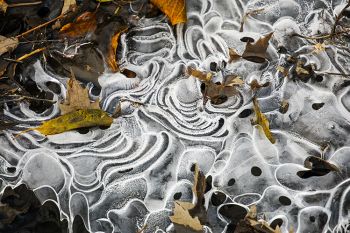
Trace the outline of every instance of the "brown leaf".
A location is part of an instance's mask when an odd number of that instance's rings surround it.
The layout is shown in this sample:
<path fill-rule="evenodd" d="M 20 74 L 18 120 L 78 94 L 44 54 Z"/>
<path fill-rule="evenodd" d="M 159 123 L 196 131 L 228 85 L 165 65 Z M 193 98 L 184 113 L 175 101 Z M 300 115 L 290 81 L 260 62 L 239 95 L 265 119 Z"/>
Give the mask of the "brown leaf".
<path fill-rule="evenodd" d="M 253 99 L 253 103 L 254 109 L 256 116 L 256 124 L 260 125 L 263 131 L 266 136 L 270 141 L 270 142 L 274 144 L 275 143 L 275 139 L 272 134 L 269 127 L 269 122 L 265 115 L 261 112 L 258 102 L 255 96 Z"/>
<path fill-rule="evenodd" d="M 289 104 L 287 100 L 282 100 L 279 110 L 282 114 L 284 114 L 288 111 L 289 107 Z"/>
<path fill-rule="evenodd" d="M 230 57 L 229 62 L 234 62 L 241 58 L 241 54 L 240 56 L 235 49 L 231 48 L 229 48 L 229 55 Z"/>
<path fill-rule="evenodd" d="M 173 26 L 179 23 L 183 23 L 187 21 L 186 9 L 185 5 L 185 0 L 151 0 L 151 3 L 158 7 L 164 14 L 168 16 Z"/>
<path fill-rule="evenodd" d="M 211 81 L 213 75 L 211 74 L 213 73 L 208 72 L 208 73 L 198 70 L 195 69 L 191 67 L 188 67 L 187 72 L 189 75 L 193 76 L 202 81 L 206 82 Z"/>
<path fill-rule="evenodd" d="M 113 122 L 113 118 L 111 117 L 105 112 L 99 109 L 83 109 L 85 110 L 80 110 L 73 112 L 71 112 L 53 119 L 45 122 L 38 127 L 24 131 L 24 132 L 32 130 L 38 130 L 41 134 L 46 135 L 50 135 L 62 133 L 71 130 L 81 128 L 97 126 L 110 126 Z"/>
<path fill-rule="evenodd" d="M 315 176 L 322 176 L 326 175 L 331 172 L 340 172 L 339 168 L 335 165 L 321 158 L 314 156 L 308 156 L 304 162 L 304 167 L 309 169 L 311 170 L 298 171 L 297 174 L 300 177 L 304 179 Z"/>
<path fill-rule="evenodd" d="M 6 0 L 0 0 L 0 12 L 6 13 L 8 6 L 8 4 L 4 1 Z"/>
<path fill-rule="evenodd" d="M 85 36 L 87 33 L 95 31 L 97 23 L 96 16 L 97 15 L 93 12 L 84 12 L 84 13 L 77 17 L 77 18 L 74 23 L 69 23 L 65 25 L 60 29 L 59 33 L 64 36 L 70 37 L 72 38 Z"/>
<path fill-rule="evenodd" d="M 6 37 L 0 35 L 0 56 L 5 53 L 7 52 L 11 52 L 12 51 L 17 47 L 19 42 L 17 38 L 15 37 L 6 38 Z"/>
<path fill-rule="evenodd" d="M 60 105 L 61 115 L 62 115 L 82 109 L 100 109 L 99 102 L 100 101 L 92 102 L 90 101 L 87 89 L 82 87 L 78 81 L 75 78 L 74 74 L 72 72 L 71 78 L 68 80 L 67 85 L 67 97 L 64 103 Z"/>
<path fill-rule="evenodd" d="M 64 14 L 72 10 L 76 7 L 76 1 L 74 0 L 64 0 L 64 4 L 62 8 L 61 14 Z"/>
<path fill-rule="evenodd" d="M 112 37 L 109 51 L 108 55 L 107 62 L 110 68 L 113 72 L 117 72 L 119 71 L 119 67 L 117 63 L 116 57 L 116 53 L 118 45 L 118 41 L 121 34 L 127 30 L 128 29 L 123 29 L 125 30 L 119 31 L 112 36 L 114 37 Z"/>
<path fill-rule="evenodd" d="M 255 79 L 253 80 L 251 80 L 253 81 L 249 84 L 252 91 L 257 91 L 259 89 L 263 87 L 266 87 L 270 85 L 270 82 L 267 82 L 263 84 L 261 84 Z"/>
<path fill-rule="evenodd" d="M 252 62 L 261 63 L 265 62 L 266 58 L 266 52 L 269 44 L 269 40 L 270 40 L 273 34 L 273 31 L 265 36 L 261 37 L 259 40 L 254 43 L 247 43 L 245 50 L 242 55 L 242 58 Z"/>

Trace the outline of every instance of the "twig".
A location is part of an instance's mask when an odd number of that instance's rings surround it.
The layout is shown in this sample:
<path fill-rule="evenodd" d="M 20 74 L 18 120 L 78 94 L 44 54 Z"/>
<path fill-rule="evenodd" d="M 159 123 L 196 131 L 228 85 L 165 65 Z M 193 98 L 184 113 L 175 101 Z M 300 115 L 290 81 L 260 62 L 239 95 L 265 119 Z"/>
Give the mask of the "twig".
<path fill-rule="evenodd" d="M 63 18 L 66 15 L 64 14 L 62 15 L 61 15 L 47 22 L 37 26 L 21 34 L 16 36 L 16 38 L 22 37 L 32 32 L 48 25 L 54 22 L 59 19 Z"/>
<path fill-rule="evenodd" d="M 315 74 L 322 74 L 335 75 L 339 76 L 350 77 L 350 74 L 339 73 L 327 72 L 322 72 L 318 73 Z"/>
<path fill-rule="evenodd" d="M 26 99 L 34 100 L 39 101 L 43 101 L 52 103 L 56 103 L 56 101 L 52 100 L 44 99 L 28 96 L 13 95 L 9 95 L 5 97 L 10 97 L 14 98 L 19 97 L 18 99 L 14 99 L 2 101 L 0 101 L 0 104 L 8 102 L 12 102 L 19 101 Z"/>
<path fill-rule="evenodd" d="M 42 3 L 42 1 L 39 1 L 35 2 L 19 3 L 9 4 L 8 6 L 9 8 L 16 7 L 29 6 L 38 5 Z"/>
<path fill-rule="evenodd" d="M 16 59 L 6 58 L 2 58 L 2 59 L 10 62 L 23 63 L 22 61 L 17 61 Z"/>
<path fill-rule="evenodd" d="M 41 48 L 40 48 L 33 51 L 20 57 L 21 58 L 16 59 L 16 62 L 20 62 L 36 54 L 45 50 L 47 48 L 45 47 Z"/>
<path fill-rule="evenodd" d="M 337 32 L 332 34 L 328 34 L 319 36 L 307 36 L 299 34 L 296 33 L 292 35 L 292 37 L 296 36 L 302 38 L 312 40 L 327 39 L 332 37 L 335 36 L 348 33 L 350 32 L 350 29 L 346 29 L 348 30 Z"/>

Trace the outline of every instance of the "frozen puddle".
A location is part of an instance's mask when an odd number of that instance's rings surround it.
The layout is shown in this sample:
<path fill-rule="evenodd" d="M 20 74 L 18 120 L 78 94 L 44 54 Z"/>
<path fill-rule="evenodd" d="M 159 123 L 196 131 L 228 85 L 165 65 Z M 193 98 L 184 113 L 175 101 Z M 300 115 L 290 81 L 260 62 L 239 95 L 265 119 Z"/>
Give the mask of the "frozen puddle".
<path fill-rule="evenodd" d="M 322 75 L 304 82 L 292 76 L 283 77 L 276 67 L 286 65 L 287 55 L 278 53 L 279 48 L 284 47 L 288 53 L 297 53 L 308 64 L 314 64 L 316 73 L 350 73 L 349 44 L 345 41 L 342 48 L 327 46 L 324 52 L 315 53 L 307 40 L 290 36 L 294 33 L 312 36 L 329 31 L 341 0 L 279 0 L 257 1 L 229 0 L 187 0 L 188 24 L 171 28 L 164 17 L 142 20 L 139 26 L 129 31 L 122 39 L 123 48 L 121 53 L 123 65 L 137 73 L 136 79 L 129 79 L 121 74 L 103 74 L 100 78 L 102 107 L 111 112 L 121 97 L 144 104 L 139 106 L 125 100 L 122 104 L 123 117 L 117 119 L 109 129 L 94 128 L 83 134 L 76 131 L 45 137 L 32 131 L 14 139 L 15 132 L 7 131 L 0 134 L 1 187 L 25 183 L 39 195 L 42 201 L 52 199 L 59 204 L 61 216 L 71 222 L 77 214 L 81 216 L 87 228 L 93 232 L 118 233 L 135 233 L 146 224 L 145 233 L 174 232 L 169 218 L 174 200 L 192 201 L 193 164 L 197 163 L 206 176 L 211 188 L 206 194 L 206 205 L 210 217 L 206 232 L 226 232 L 229 220 L 218 211 L 225 205 L 229 209 L 233 202 L 246 208 L 255 203 L 259 213 L 263 213 L 268 222 L 279 221 L 283 233 L 287 233 L 291 226 L 297 233 L 348 232 L 350 203 L 350 82 L 340 75 Z M 244 79 L 245 85 L 239 89 L 239 94 L 220 105 L 211 105 L 209 100 L 204 107 L 199 80 L 184 75 L 184 69 L 190 65 L 209 71 L 212 63 L 216 64 L 215 78 L 219 81 L 227 74 L 236 74 Z M 275 30 L 268 49 L 268 63 L 262 65 L 243 60 L 225 65 L 229 61 L 228 47 L 242 52 L 246 44 L 240 40 L 244 36 L 257 38 Z M 250 123 L 254 115 L 252 104 L 252 94 L 248 84 L 255 79 L 261 83 L 270 82 L 269 86 L 258 91 L 257 96 L 262 110 L 267 116 L 277 143 L 273 144 Z M 339 168 L 339 172 L 331 172 L 322 176 L 299 177 L 300 171 L 305 171 L 304 160 L 311 155 L 324 158 Z M 52 118 L 58 113 L 58 105 L 40 115 L 31 111 L 26 104 L 22 104 L 18 112 L 6 112 L 8 116 L 21 121 L 24 125 Z M 34 64 L 35 74 L 32 78 L 45 90 L 47 81 L 58 83 L 61 89 L 61 93 L 65 93 L 64 80 L 46 72 L 39 63 Z M 264 9 L 246 19 L 243 32 L 239 32 L 244 12 Z M 280 103 L 287 99 L 289 107 L 286 113 L 280 113 Z"/>

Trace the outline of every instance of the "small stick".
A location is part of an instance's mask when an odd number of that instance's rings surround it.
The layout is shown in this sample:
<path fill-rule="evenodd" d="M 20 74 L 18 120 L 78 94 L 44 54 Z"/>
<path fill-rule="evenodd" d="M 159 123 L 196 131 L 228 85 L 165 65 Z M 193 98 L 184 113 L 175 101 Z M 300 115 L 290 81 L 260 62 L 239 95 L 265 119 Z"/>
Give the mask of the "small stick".
<path fill-rule="evenodd" d="M 9 95 L 5 97 L 20 97 L 17 99 L 15 99 L 3 101 L 0 102 L 1 103 L 11 102 L 20 101 L 24 99 L 28 99 L 32 100 L 43 101 L 52 103 L 56 103 L 56 101 L 52 100 L 44 99 L 28 96 L 13 95 Z"/>
<path fill-rule="evenodd" d="M 62 14 L 64 15 L 61 15 L 47 22 L 37 26 L 21 34 L 16 36 L 16 38 L 22 37 L 32 32 L 48 25 L 54 22 L 59 19 L 63 18 L 66 15 Z"/>
<path fill-rule="evenodd" d="M 20 57 L 21 58 L 16 59 L 16 62 L 20 62 L 26 59 L 31 56 L 43 51 L 47 48 L 45 47 L 41 48 L 40 48 L 33 51 Z"/>
<path fill-rule="evenodd" d="M 296 33 L 292 35 L 293 37 L 296 36 L 301 38 L 313 40 L 326 39 L 331 38 L 331 37 L 343 34 L 349 33 L 350 30 L 349 29 L 344 31 L 334 33 L 332 34 L 328 34 L 320 36 L 307 36 L 299 34 Z"/>
<path fill-rule="evenodd" d="M 335 75 L 339 76 L 350 77 L 350 74 L 339 73 L 327 72 L 321 72 L 316 74 L 322 74 Z"/>
<path fill-rule="evenodd" d="M 23 3 L 19 3 L 9 4 L 8 6 L 9 8 L 16 7 L 29 6 L 38 5 L 42 3 L 42 1 L 39 1 L 35 2 L 31 2 Z"/>

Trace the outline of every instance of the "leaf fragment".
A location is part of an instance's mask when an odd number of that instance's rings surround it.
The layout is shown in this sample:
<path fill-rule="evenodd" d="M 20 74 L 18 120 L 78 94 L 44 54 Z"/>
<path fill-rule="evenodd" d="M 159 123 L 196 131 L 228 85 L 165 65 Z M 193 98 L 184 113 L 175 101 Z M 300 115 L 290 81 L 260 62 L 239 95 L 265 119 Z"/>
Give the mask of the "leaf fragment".
<path fill-rule="evenodd" d="M 0 12 L 6 13 L 8 6 L 8 4 L 4 1 L 6 0 L 0 0 Z"/>
<path fill-rule="evenodd" d="M 269 41 L 271 38 L 273 34 L 273 31 L 265 36 L 262 37 L 254 43 L 252 43 L 248 42 L 246 46 L 245 50 L 242 55 L 242 59 L 243 58 L 246 60 L 257 63 L 262 63 L 266 61 L 266 52 L 269 45 Z"/>
<path fill-rule="evenodd" d="M 202 232 L 203 228 L 197 216 L 193 218 L 190 214 L 188 210 L 189 206 L 186 202 L 182 202 L 176 201 L 175 204 L 174 211 L 174 215 L 169 217 L 171 221 L 175 224 L 177 231 L 175 232 Z"/>
<path fill-rule="evenodd" d="M 168 16 L 172 25 L 177 25 L 175 24 L 183 23 L 187 21 L 186 9 L 185 5 L 185 0 L 151 0 L 152 5 L 153 4 L 161 10 L 164 14 Z"/>
<path fill-rule="evenodd" d="M 109 127 L 113 122 L 113 118 L 111 117 L 105 112 L 99 109 L 85 109 L 71 112 L 53 119 L 42 123 L 43 124 L 38 127 L 29 130 L 35 130 L 39 131 L 42 135 L 52 135 L 62 133 L 67 131 L 76 129 L 81 128 L 97 126 L 104 126 Z"/>
<path fill-rule="evenodd" d="M 264 133 L 271 143 L 275 144 L 275 139 L 272 134 L 269 127 L 269 122 L 267 118 L 261 111 L 257 100 L 255 96 L 253 99 L 253 105 L 256 116 L 256 121 L 255 119 L 256 124 L 260 125 Z"/>
<path fill-rule="evenodd" d="M 76 0 L 64 0 L 64 4 L 62 8 L 61 14 L 65 14 L 70 11 L 74 9 L 76 6 Z"/>
<path fill-rule="evenodd" d="M 96 14 L 93 12 L 84 12 L 84 13 L 77 17 L 77 18 L 74 23 L 69 23 L 65 25 L 61 28 L 59 32 L 61 35 L 73 38 L 85 36 L 87 33 L 95 31 L 97 25 Z"/>
<path fill-rule="evenodd" d="M 331 172 L 340 172 L 339 168 L 335 165 L 319 157 L 313 156 L 308 156 L 304 162 L 304 167 L 309 169 L 310 170 L 306 170 L 298 171 L 297 174 L 300 178 L 304 179 L 315 176 L 322 176 L 326 175 Z"/>
<path fill-rule="evenodd" d="M 234 62 L 240 59 L 241 58 L 241 54 L 240 56 L 235 49 L 231 48 L 229 48 L 229 54 L 230 58 L 229 60 L 230 64 L 232 62 Z"/>
<path fill-rule="evenodd" d="M 0 56 L 5 53 L 13 51 L 18 45 L 19 41 L 16 37 L 12 37 L 8 38 L 0 35 Z"/>
<path fill-rule="evenodd" d="M 113 72 L 117 72 L 119 71 L 119 67 L 117 63 L 116 57 L 116 53 L 118 45 L 119 38 L 122 33 L 126 31 L 126 29 L 119 31 L 114 34 L 111 40 L 111 42 L 108 55 L 107 61 L 108 65 Z"/>
<path fill-rule="evenodd" d="M 318 54 L 325 51 L 326 47 L 325 43 L 318 43 L 314 45 L 314 49 L 313 51 Z"/>
<path fill-rule="evenodd" d="M 85 88 L 83 88 L 77 80 L 72 71 L 71 77 L 67 82 L 67 98 L 62 105 L 61 103 L 60 105 L 61 115 L 62 115 L 82 109 L 100 109 L 99 102 L 100 101 L 91 102 L 89 98 L 88 90 Z"/>

